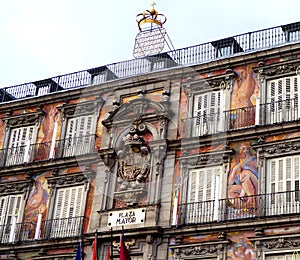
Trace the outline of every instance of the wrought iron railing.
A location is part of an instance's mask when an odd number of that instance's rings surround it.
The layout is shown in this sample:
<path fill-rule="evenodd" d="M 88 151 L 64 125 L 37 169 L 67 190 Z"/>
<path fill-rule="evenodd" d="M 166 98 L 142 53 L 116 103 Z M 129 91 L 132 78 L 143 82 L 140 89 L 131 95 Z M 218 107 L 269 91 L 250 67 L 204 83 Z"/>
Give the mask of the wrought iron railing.
<path fill-rule="evenodd" d="M 252 106 L 229 110 L 218 114 L 209 114 L 204 116 L 182 119 L 181 124 L 181 136 L 187 138 L 207 135 L 232 130 L 248 128 L 257 125 L 269 125 L 287 122 L 292 122 L 299 119 L 298 98 L 290 99 L 262 104 L 257 107 L 256 106 Z"/>
<path fill-rule="evenodd" d="M 211 223 L 216 221 L 220 222 L 254 218 L 263 218 L 275 216 L 290 215 L 294 214 L 295 215 L 300 213 L 300 191 L 289 191 L 287 192 L 281 192 L 269 194 L 264 194 L 253 196 L 244 196 L 239 198 L 235 198 L 205 201 L 199 202 L 180 204 L 178 211 L 179 218 L 178 219 L 178 223 L 183 225 Z"/>
<path fill-rule="evenodd" d="M 262 124 L 270 125 L 271 124 L 277 123 L 294 121 L 299 119 L 298 110 L 298 99 L 296 98 L 294 99 L 290 99 L 272 102 L 264 104 L 261 104 L 260 108 L 260 112 Z"/>
<path fill-rule="evenodd" d="M 34 239 L 34 232 L 37 226 L 33 223 L 28 223 L 17 223 L 14 225 L 12 224 L 0 225 L 0 244 L 16 243 L 22 241 L 30 241 Z"/>
<path fill-rule="evenodd" d="M 95 151 L 95 147 L 96 135 L 89 135 L 85 136 L 57 140 L 54 145 L 50 142 L 46 142 L 27 145 L 23 145 L 9 148 L 1 149 L 0 152 L 0 167 L 5 167 L 19 165 L 26 163 L 45 161 L 52 159 L 62 158 L 87 154 Z"/>
<path fill-rule="evenodd" d="M 5 244 L 23 242 L 27 242 L 35 240 L 43 240 L 64 238 L 75 237 L 81 237 L 83 233 L 84 217 L 73 217 L 71 218 L 52 219 L 50 220 L 42 221 L 40 226 L 38 227 L 37 224 L 25 222 L 23 223 L 0 225 L 0 244 Z M 39 229 L 37 233 L 37 228 Z"/>
<path fill-rule="evenodd" d="M 54 92 L 67 90 L 94 84 L 99 84 L 109 81 L 161 70 L 177 66 L 185 66 L 199 64 L 221 58 L 239 54 L 245 52 L 249 53 L 290 43 L 300 41 L 300 22 L 247 33 L 211 42 L 171 51 L 164 53 L 137 59 L 130 60 L 72 73 L 38 81 L 0 89 L 0 102 L 6 102 L 25 98 L 29 97 L 46 95 Z"/>
<path fill-rule="evenodd" d="M 69 218 L 65 218 L 48 220 L 42 222 L 41 230 L 40 234 L 39 239 L 45 240 L 50 239 L 60 238 L 77 237 L 81 236 L 83 231 L 84 217 L 73 217 Z"/>
<path fill-rule="evenodd" d="M 56 141 L 56 149 L 57 149 L 55 158 L 59 158 L 77 156 L 95 152 L 95 147 L 96 135 L 85 135 L 87 136 L 83 136 L 68 138 Z"/>

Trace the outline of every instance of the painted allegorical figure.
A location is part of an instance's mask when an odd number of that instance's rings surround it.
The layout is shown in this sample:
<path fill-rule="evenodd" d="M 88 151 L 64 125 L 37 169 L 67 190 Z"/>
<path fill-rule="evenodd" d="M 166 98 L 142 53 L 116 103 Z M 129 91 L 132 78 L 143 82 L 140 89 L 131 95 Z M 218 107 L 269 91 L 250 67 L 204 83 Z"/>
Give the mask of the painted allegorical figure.
<path fill-rule="evenodd" d="M 258 170 L 256 158 L 252 153 L 250 149 L 250 143 L 242 143 L 239 147 L 238 157 L 237 155 L 236 161 L 229 174 L 228 179 L 228 198 L 237 198 L 242 199 L 243 203 L 243 207 L 248 208 L 255 208 L 256 202 L 255 195 L 257 195 L 258 187 Z M 240 205 L 240 201 L 234 200 L 233 206 L 237 206 L 236 204 Z"/>
<path fill-rule="evenodd" d="M 248 64 L 248 66 L 241 68 L 238 76 L 233 86 L 231 98 L 231 110 L 235 110 L 232 115 L 232 127 L 237 128 L 254 125 L 255 123 L 255 110 L 254 106 L 256 105 L 256 99 L 259 95 L 258 90 L 258 85 L 256 81 L 253 76 L 252 66 Z"/>
<path fill-rule="evenodd" d="M 46 181 L 44 177 L 41 177 L 36 179 L 35 186 L 34 190 L 32 192 L 29 197 L 28 201 L 26 205 L 25 214 L 25 218 L 26 222 L 30 222 L 35 224 L 37 223 L 38 215 L 42 213 L 42 219 L 45 220 L 46 216 L 48 199 L 49 195 L 49 194 L 44 185 L 45 185 Z"/>

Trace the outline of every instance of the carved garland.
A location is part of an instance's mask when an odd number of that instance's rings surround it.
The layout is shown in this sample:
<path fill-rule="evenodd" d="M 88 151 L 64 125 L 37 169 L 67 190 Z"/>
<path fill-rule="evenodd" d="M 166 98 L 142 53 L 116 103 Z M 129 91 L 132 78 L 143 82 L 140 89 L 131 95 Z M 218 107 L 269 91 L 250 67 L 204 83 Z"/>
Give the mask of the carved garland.
<path fill-rule="evenodd" d="M 17 115 L 13 116 L 8 116 L 2 119 L 2 120 L 5 124 L 6 130 L 10 127 L 20 127 L 26 125 L 37 125 L 39 124 L 44 113 L 41 109 L 38 109 L 37 112 L 22 114 Z"/>
<path fill-rule="evenodd" d="M 63 117 L 63 118 L 81 115 L 92 114 L 97 114 L 100 108 L 100 107 L 103 103 L 103 101 L 101 100 L 93 100 L 95 101 L 91 101 L 74 104 L 64 104 L 63 106 L 56 108 L 62 113 Z"/>
<path fill-rule="evenodd" d="M 207 257 L 214 257 L 218 256 L 218 259 L 223 259 L 223 254 L 226 250 L 226 245 L 230 243 L 230 241 L 224 240 L 226 241 L 222 241 L 209 244 L 210 243 L 200 244 L 196 244 L 181 246 L 172 246 L 171 248 L 173 249 L 174 255 L 174 259 L 178 260 L 185 259 L 190 259 L 194 257 L 205 255 Z"/>
<path fill-rule="evenodd" d="M 26 192 L 32 187 L 33 183 L 32 181 L 20 181 L 22 182 L 18 182 L 2 183 L 0 185 L 0 194 L 2 195 L 7 194 L 20 193 L 24 193 Z"/>

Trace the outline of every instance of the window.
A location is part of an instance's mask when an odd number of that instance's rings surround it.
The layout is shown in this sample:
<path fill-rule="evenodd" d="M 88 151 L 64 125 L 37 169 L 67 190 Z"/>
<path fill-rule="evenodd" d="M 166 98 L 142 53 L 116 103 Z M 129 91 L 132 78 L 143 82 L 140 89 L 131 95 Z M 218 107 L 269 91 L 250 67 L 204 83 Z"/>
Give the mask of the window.
<path fill-rule="evenodd" d="M 222 128 L 221 121 L 221 110 L 220 106 L 221 100 L 221 91 L 213 91 L 202 94 L 196 95 L 194 99 L 194 109 L 193 114 L 194 120 L 194 125 L 192 128 L 193 136 L 200 136 L 208 134 L 213 134 Z"/>
<path fill-rule="evenodd" d="M 294 213 L 299 212 L 300 191 L 299 193 L 300 169 L 300 155 L 295 155 L 293 156 L 287 156 L 268 160 L 268 170 L 267 193 L 269 194 L 267 197 L 267 213 L 271 215 Z"/>
<path fill-rule="evenodd" d="M 5 165 L 7 166 L 20 164 L 24 163 L 29 162 L 32 153 L 31 146 L 32 142 L 33 144 L 34 136 L 33 138 L 34 132 L 34 126 L 25 126 L 27 127 L 12 128 L 10 132 L 9 145 L 8 145 L 6 162 Z"/>
<path fill-rule="evenodd" d="M 91 152 L 94 142 L 94 136 L 91 134 L 94 133 L 93 124 L 94 126 L 93 120 L 93 116 L 90 115 L 86 116 L 80 116 L 68 119 L 65 142 L 64 156 L 69 157 L 67 156 L 72 156 L 85 154 Z"/>
<path fill-rule="evenodd" d="M 265 258 L 267 260 L 296 260 L 300 259 L 300 257 L 297 252 L 296 254 L 294 253 L 285 253 L 287 254 L 273 255 L 266 255 Z"/>
<path fill-rule="evenodd" d="M 0 199 L 0 228 L 1 242 L 4 243 L 10 242 L 14 242 L 17 232 L 17 223 L 20 223 L 23 216 L 22 213 L 23 203 L 24 203 L 22 194 L 16 194 L 18 195 L 13 195 L 1 196 Z"/>
<path fill-rule="evenodd" d="M 266 120 L 268 124 L 276 123 L 286 121 L 290 121 L 298 119 L 298 87 L 297 76 L 291 76 L 272 80 L 269 80 L 267 84 L 267 101 L 266 99 L 267 105 L 266 109 L 267 111 L 266 116 L 267 116 Z"/>
<path fill-rule="evenodd" d="M 189 173 L 189 177 L 187 202 L 187 223 L 196 223 L 211 222 L 219 219 L 218 201 L 220 197 L 220 185 L 221 179 L 220 177 L 221 167 L 209 167 L 191 170 Z"/>
<path fill-rule="evenodd" d="M 81 236 L 81 231 L 83 218 L 84 212 L 83 214 L 85 203 L 84 198 L 85 190 L 84 185 L 79 185 L 81 186 L 77 186 L 57 189 L 55 201 L 54 206 L 53 218 L 52 222 L 51 237 L 60 237 Z"/>

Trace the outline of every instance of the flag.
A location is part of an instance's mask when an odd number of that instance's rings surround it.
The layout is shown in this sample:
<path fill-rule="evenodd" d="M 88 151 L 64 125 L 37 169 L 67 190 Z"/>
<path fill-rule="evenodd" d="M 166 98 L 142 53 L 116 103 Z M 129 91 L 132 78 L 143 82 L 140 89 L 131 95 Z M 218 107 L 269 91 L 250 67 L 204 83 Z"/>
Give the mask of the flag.
<path fill-rule="evenodd" d="M 76 254 L 76 256 L 75 260 L 82 260 L 81 254 L 82 256 L 81 247 L 81 242 L 79 242 L 78 247 Z"/>
<path fill-rule="evenodd" d="M 98 247 L 97 240 L 97 231 L 96 231 L 94 240 L 93 247 L 92 260 L 98 260 L 98 257 L 97 250 L 98 252 L 97 247 Z"/>
<path fill-rule="evenodd" d="M 124 242 L 124 235 L 122 234 L 120 238 L 120 260 L 131 260 L 131 258 L 127 249 Z"/>
<path fill-rule="evenodd" d="M 110 250 L 110 246 L 108 246 L 107 255 L 106 256 L 106 260 L 110 260 L 111 253 Z"/>

